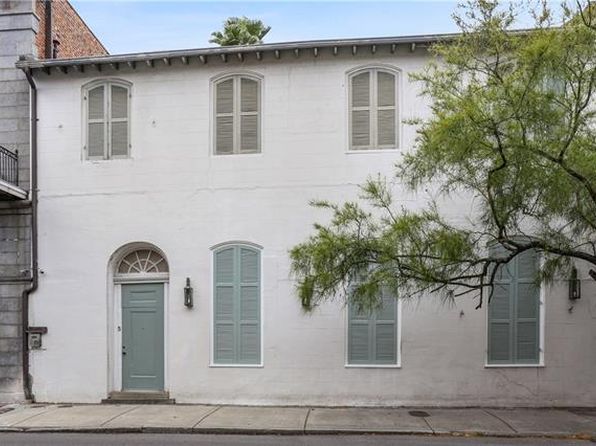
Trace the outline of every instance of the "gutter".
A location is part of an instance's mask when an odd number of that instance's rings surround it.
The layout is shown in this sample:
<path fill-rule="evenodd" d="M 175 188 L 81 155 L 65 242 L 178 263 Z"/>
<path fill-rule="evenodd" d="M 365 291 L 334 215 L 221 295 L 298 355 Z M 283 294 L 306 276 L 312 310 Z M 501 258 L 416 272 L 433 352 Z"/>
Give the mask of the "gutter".
<path fill-rule="evenodd" d="M 29 336 L 29 297 L 38 287 L 38 193 L 37 172 L 38 168 L 37 157 L 37 88 L 30 70 L 23 70 L 24 73 L 30 86 L 30 102 L 31 106 L 30 115 L 31 122 L 30 133 L 31 180 L 30 189 L 30 194 L 32 214 L 31 221 L 31 284 L 22 292 L 22 306 L 21 310 L 22 316 L 22 360 L 23 388 L 25 399 L 32 402 L 34 401 L 34 396 L 32 390 L 32 382 L 30 373 L 29 350 L 28 340 Z"/>

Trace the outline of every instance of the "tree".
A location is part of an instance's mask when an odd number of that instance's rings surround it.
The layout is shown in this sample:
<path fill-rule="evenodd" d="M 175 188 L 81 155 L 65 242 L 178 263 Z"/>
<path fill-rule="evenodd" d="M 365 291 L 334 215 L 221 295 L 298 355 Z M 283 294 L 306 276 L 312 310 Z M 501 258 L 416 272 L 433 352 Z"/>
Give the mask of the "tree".
<path fill-rule="evenodd" d="M 431 118 L 408 123 L 418 126 L 415 147 L 400 160 L 395 178 L 371 177 L 361 188 L 360 200 L 340 204 L 323 201 L 311 203 L 333 213 L 329 224 L 316 224 L 314 235 L 289 251 L 299 296 L 306 310 L 324 300 L 350 291 L 350 298 L 362 306 L 374 305 L 381 288 L 385 287 L 404 298 L 435 292 L 450 300 L 466 294 L 478 299 L 478 308 L 491 296 L 497 268 L 527 250 L 536 249 L 542 257 L 539 280 L 549 281 L 568 274 L 577 262 L 596 268 L 596 110 L 593 91 L 596 87 L 596 29 L 587 13 L 593 10 L 579 3 L 562 7 L 563 25 L 552 27 L 554 12 L 544 5 L 532 11 L 537 24 L 532 31 L 513 31 L 518 10 L 487 0 L 472 0 L 455 19 L 462 33 L 452 41 L 439 43 L 431 49 L 434 58 L 427 70 L 412 77 L 431 100 Z M 422 193 L 426 187 L 434 194 L 422 210 L 409 209 L 399 202 L 399 193 Z M 443 209 L 460 200 L 472 208 L 463 223 L 446 217 Z M 593 268 L 589 274 L 596 279 Z"/>
<path fill-rule="evenodd" d="M 267 26 L 260 20 L 253 20 L 246 17 L 229 17 L 224 23 L 223 32 L 217 31 L 211 34 L 212 38 L 208 42 L 215 43 L 221 46 L 246 45 L 250 45 L 261 44 L 265 35 L 270 31 L 271 27 Z"/>

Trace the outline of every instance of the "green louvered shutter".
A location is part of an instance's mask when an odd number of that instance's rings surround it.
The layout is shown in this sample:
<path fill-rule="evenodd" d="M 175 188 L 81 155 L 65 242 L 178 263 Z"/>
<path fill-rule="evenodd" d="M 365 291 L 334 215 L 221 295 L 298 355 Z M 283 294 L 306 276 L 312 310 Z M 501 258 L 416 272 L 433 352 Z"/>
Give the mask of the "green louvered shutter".
<path fill-rule="evenodd" d="M 260 251 L 251 248 L 242 246 L 230 246 L 215 252 L 214 329 L 214 363 L 219 364 L 259 364 L 261 360 L 260 279 Z"/>
<path fill-rule="evenodd" d="M 515 329 L 515 342 L 514 346 L 516 363 L 537 363 L 539 359 L 539 287 L 535 284 L 538 258 L 535 251 L 531 250 L 520 254 L 516 259 L 516 268 Z"/>
<path fill-rule="evenodd" d="M 396 346 L 397 338 L 397 322 L 396 318 L 397 314 L 397 301 L 394 296 L 383 290 L 382 301 L 382 307 L 375 311 L 374 329 L 374 362 L 377 364 L 395 364 L 397 359 L 396 354 L 397 350 Z"/>
<path fill-rule="evenodd" d="M 235 279 L 235 247 L 229 247 L 215 253 L 215 259 L 214 322 L 214 359 L 215 363 L 236 363 L 236 323 L 235 316 L 236 312 Z"/>
<path fill-rule="evenodd" d="M 494 293 L 488 309 L 488 362 L 496 364 L 533 364 L 539 362 L 539 288 L 535 283 L 538 257 L 536 251 L 527 251 L 513 258 L 508 264 L 500 266 L 496 277 Z M 495 248 L 492 253 L 497 252 L 503 248 Z"/>
<path fill-rule="evenodd" d="M 391 294 L 383 292 L 381 307 L 370 312 L 364 311 L 359 311 L 355 305 L 348 304 L 348 363 L 355 365 L 363 364 L 378 365 L 397 364 L 397 300 Z"/>
<path fill-rule="evenodd" d="M 348 364 L 370 364 L 372 357 L 372 350 L 371 346 L 372 334 L 372 315 L 365 311 L 358 311 L 356 305 L 348 304 L 348 311 L 349 318 L 348 325 Z"/>
<path fill-rule="evenodd" d="M 489 305 L 489 334 L 488 338 L 489 358 L 489 362 L 494 363 L 502 362 L 507 363 L 511 361 L 512 357 L 511 340 L 512 342 L 512 317 L 511 292 L 512 284 L 508 274 L 503 274 L 503 276 L 495 286 L 491 301 Z"/>
<path fill-rule="evenodd" d="M 239 335 L 238 344 L 239 346 L 238 363 L 245 364 L 260 364 L 260 358 L 260 266 L 260 253 L 255 249 L 244 247 L 236 247 L 237 252 L 240 272 L 239 277 L 238 289 L 239 293 Z"/>

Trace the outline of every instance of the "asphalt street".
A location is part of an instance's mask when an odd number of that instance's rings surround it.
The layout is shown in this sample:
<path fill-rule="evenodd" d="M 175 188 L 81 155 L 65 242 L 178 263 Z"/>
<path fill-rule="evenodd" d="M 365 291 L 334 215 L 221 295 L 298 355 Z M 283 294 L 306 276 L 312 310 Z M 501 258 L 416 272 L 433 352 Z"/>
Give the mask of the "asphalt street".
<path fill-rule="evenodd" d="M 74 434 L 52 433 L 0 433 L 0 445 L 5 446 L 120 446 L 156 446 L 160 445 L 175 446 L 310 446 L 446 446 L 589 446 L 591 442 L 578 440 L 526 439 L 436 437 L 426 436 L 370 435 L 279 436 L 235 435 L 178 434 Z"/>

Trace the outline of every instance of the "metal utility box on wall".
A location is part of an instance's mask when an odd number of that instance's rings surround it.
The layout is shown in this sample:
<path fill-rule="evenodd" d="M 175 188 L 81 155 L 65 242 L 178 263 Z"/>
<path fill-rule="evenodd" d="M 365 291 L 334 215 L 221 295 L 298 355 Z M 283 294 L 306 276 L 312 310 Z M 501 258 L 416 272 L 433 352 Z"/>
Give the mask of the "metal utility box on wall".
<path fill-rule="evenodd" d="M 28 335 L 28 344 L 30 350 L 37 350 L 42 348 L 42 335 L 47 333 L 47 327 L 29 327 L 27 331 Z"/>

